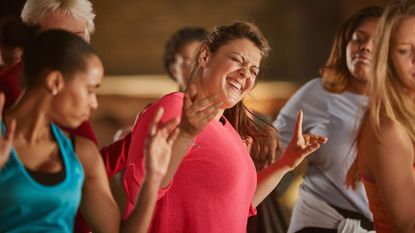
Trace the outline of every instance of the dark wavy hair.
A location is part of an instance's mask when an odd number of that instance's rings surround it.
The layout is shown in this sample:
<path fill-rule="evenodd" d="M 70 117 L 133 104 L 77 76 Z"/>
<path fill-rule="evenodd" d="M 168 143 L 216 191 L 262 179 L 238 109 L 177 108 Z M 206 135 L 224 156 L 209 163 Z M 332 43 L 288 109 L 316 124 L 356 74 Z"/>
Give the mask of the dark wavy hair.
<path fill-rule="evenodd" d="M 23 58 L 23 73 L 24 85 L 27 89 L 40 84 L 44 76 L 49 71 L 56 70 L 61 72 L 66 80 L 71 79 L 75 73 L 85 71 L 87 67 L 87 58 L 92 55 L 96 55 L 96 53 L 90 45 L 80 37 L 67 31 L 54 29 L 42 33 L 38 36 L 34 38 L 32 42 L 24 49 Z"/>
<path fill-rule="evenodd" d="M 252 138 L 251 154 L 258 170 L 271 161 L 258 160 L 260 153 L 271 144 L 276 144 L 277 150 L 280 149 L 277 130 L 272 125 L 265 121 L 256 114 L 247 108 L 242 101 L 241 101 L 231 108 L 225 110 L 224 115 L 240 135 L 242 139 L 246 141 L 248 138 Z M 252 42 L 260 51 L 262 57 L 261 64 L 269 54 L 270 50 L 269 44 L 260 30 L 254 23 L 240 21 L 242 22 L 236 22 L 230 25 L 218 26 L 213 29 L 202 43 L 203 46 L 207 47 L 212 54 L 218 51 L 220 47 L 225 45 L 234 40 L 241 39 L 246 39 Z M 191 78 L 194 78 L 199 68 L 198 58 L 202 50 L 200 49 L 194 61 L 191 73 Z"/>

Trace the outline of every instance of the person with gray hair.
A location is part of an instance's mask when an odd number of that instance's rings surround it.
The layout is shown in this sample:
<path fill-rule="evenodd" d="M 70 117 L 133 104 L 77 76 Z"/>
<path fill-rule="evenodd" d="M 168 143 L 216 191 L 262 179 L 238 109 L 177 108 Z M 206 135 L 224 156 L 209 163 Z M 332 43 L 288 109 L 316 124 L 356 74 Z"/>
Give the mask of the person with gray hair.
<path fill-rule="evenodd" d="M 80 36 L 89 42 L 91 34 L 94 32 L 95 27 L 94 23 L 95 13 L 93 12 L 92 3 L 87 0 L 65 0 L 67 1 L 59 0 L 27 0 L 23 8 L 21 15 L 22 20 L 28 24 L 37 25 L 41 26 L 41 30 L 56 29 L 64 29 Z"/>

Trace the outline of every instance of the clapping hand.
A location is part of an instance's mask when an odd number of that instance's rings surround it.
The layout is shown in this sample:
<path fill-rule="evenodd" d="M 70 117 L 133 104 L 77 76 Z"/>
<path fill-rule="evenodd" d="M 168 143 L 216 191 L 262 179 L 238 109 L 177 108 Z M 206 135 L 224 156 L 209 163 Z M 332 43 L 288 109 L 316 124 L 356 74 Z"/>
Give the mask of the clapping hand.
<path fill-rule="evenodd" d="M 191 84 L 185 93 L 180 126 L 181 133 L 184 134 L 190 138 L 194 137 L 201 132 L 206 125 L 216 116 L 217 116 L 223 104 L 223 101 L 218 101 L 216 96 L 213 95 L 206 97 L 201 93 L 198 93 L 195 86 Z"/>
<path fill-rule="evenodd" d="M 167 172 L 171 156 L 173 144 L 180 130 L 176 127 L 179 122 L 178 117 L 170 120 L 161 126 L 159 126 L 160 119 L 162 118 L 164 112 L 164 108 L 159 108 L 156 112 L 149 129 L 145 142 L 144 152 L 146 157 L 145 159 L 146 169 L 146 174 L 151 175 L 157 177 L 161 180 Z"/>

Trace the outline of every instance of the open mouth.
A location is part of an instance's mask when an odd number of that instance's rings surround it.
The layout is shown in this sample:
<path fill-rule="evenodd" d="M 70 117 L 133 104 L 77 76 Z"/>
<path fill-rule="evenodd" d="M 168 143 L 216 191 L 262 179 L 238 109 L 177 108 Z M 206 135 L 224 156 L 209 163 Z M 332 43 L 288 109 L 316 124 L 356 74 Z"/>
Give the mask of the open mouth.
<path fill-rule="evenodd" d="M 232 78 L 227 78 L 227 83 L 235 89 L 240 92 L 242 88 L 242 84 L 240 83 L 236 80 Z"/>

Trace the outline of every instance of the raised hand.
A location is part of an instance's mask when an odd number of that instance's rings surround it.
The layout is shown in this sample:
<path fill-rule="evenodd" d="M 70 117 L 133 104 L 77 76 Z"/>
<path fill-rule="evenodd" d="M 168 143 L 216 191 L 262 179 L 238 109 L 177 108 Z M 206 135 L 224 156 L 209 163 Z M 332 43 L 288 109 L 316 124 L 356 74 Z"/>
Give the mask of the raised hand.
<path fill-rule="evenodd" d="M 12 119 L 8 125 L 6 127 L 6 134 L 4 138 L 3 139 L 2 130 L 0 130 L 0 169 L 2 169 L 8 160 L 10 156 L 11 148 L 12 148 L 14 135 L 16 124 L 14 119 Z M 4 94 L 0 92 L 0 124 L 2 121 L 3 112 L 2 111 L 4 106 L 5 100 Z"/>
<path fill-rule="evenodd" d="M 311 134 L 302 134 L 302 128 L 303 114 L 301 110 L 299 110 L 294 135 L 291 141 L 284 152 L 282 159 L 281 157 L 282 162 L 291 168 L 294 168 L 299 165 L 304 158 L 315 151 L 319 148 L 321 144 L 327 143 L 327 138 L 323 136 Z"/>
<path fill-rule="evenodd" d="M 144 150 L 145 155 L 146 173 L 148 175 L 152 175 L 156 177 L 163 178 L 167 171 L 169 164 L 172 150 L 172 146 L 178 134 L 179 130 L 176 126 L 178 125 L 179 121 L 177 118 L 172 119 L 160 127 L 159 124 L 161 118 L 164 112 L 164 108 L 159 108 L 156 113 L 149 128 L 148 134 L 146 138 Z"/>
<path fill-rule="evenodd" d="M 206 125 L 218 114 L 223 103 L 222 101 L 218 101 L 215 95 L 204 97 L 203 94 L 197 92 L 196 88 L 192 83 L 189 87 L 185 93 L 182 114 L 181 122 L 179 126 L 182 134 L 186 134 L 186 136 L 190 137 L 194 137 L 201 132 Z"/>

